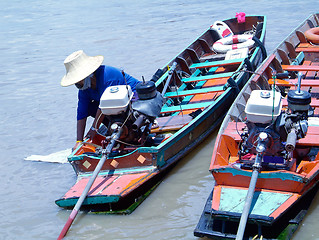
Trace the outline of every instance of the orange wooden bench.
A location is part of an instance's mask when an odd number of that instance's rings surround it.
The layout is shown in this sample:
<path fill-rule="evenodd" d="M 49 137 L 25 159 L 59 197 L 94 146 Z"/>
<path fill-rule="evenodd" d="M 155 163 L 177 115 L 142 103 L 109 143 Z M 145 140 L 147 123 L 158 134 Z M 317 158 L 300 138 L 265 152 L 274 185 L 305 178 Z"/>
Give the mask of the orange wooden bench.
<path fill-rule="evenodd" d="M 296 86 L 298 82 L 298 80 L 297 79 L 293 79 L 285 80 L 277 79 L 276 81 L 276 85 L 279 86 L 284 86 L 289 87 Z M 301 82 L 301 86 L 304 87 L 319 87 L 319 79 L 303 79 Z M 273 83 L 273 79 L 269 79 L 268 82 L 271 86 Z"/>
<path fill-rule="evenodd" d="M 282 69 L 285 71 L 319 71 L 319 66 L 313 65 L 282 65 Z"/>
<path fill-rule="evenodd" d="M 300 43 L 298 47 L 296 48 L 296 52 L 309 52 L 313 53 L 315 52 L 319 52 L 319 46 L 315 46 L 310 44 L 311 43 Z"/>
<path fill-rule="evenodd" d="M 319 126 L 310 126 L 309 125 L 308 130 L 306 137 L 297 141 L 297 145 L 304 146 L 319 146 L 319 140 L 318 142 L 319 136 Z"/>

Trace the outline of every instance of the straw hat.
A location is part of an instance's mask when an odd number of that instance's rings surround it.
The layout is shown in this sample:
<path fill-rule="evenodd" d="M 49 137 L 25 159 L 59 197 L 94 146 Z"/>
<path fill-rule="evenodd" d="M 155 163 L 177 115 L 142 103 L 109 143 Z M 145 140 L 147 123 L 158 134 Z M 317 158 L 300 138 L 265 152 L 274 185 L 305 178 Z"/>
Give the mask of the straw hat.
<path fill-rule="evenodd" d="M 64 77 L 62 78 L 61 83 L 62 86 L 69 86 L 78 82 L 82 80 L 88 76 L 92 73 L 102 64 L 104 57 L 99 55 L 100 56 L 93 56 L 95 57 L 88 56 L 82 51 L 84 50 L 80 50 L 75 52 L 70 55 L 64 60 L 64 64 L 66 69 L 66 73 Z"/>

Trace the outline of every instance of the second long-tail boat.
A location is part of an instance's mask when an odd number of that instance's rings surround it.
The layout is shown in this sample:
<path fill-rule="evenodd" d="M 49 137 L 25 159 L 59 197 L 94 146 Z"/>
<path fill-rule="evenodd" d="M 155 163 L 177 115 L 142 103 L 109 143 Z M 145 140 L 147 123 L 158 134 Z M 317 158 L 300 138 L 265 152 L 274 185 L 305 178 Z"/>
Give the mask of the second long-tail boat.
<path fill-rule="evenodd" d="M 319 14 L 312 14 L 285 38 L 275 50 L 259 67 L 237 97 L 221 125 L 215 144 L 210 169 L 215 181 L 212 192 L 207 201 L 198 224 L 194 232 L 195 236 L 217 239 L 290 239 L 305 215 L 313 197 L 318 188 L 319 172 L 319 75 L 319 47 L 314 41 L 319 36 L 308 33 L 319 32 Z"/>

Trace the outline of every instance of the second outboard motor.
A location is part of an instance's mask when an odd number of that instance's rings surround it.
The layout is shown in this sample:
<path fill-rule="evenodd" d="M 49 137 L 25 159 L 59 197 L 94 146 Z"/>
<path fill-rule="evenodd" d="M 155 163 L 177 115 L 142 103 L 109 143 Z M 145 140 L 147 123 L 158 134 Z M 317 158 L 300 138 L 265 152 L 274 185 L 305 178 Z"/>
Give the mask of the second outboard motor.
<path fill-rule="evenodd" d="M 247 117 L 246 126 L 247 124 L 247 130 L 242 135 L 243 142 L 241 143 L 240 155 L 244 157 L 247 153 L 258 154 L 258 143 L 264 143 L 263 157 L 263 161 L 266 161 L 278 163 L 283 163 L 291 158 L 291 153 L 295 150 L 296 142 L 297 140 L 305 137 L 308 129 L 308 112 L 310 108 L 311 94 L 308 92 L 300 90 L 302 76 L 299 74 L 298 85 L 298 89 L 289 91 L 287 96 L 288 106 L 288 110 L 283 110 L 280 93 L 275 91 L 257 90 L 252 91 L 251 95 L 247 103 L 245 110 Z M 263 135 L 265 140 L 260 140 Z"/>

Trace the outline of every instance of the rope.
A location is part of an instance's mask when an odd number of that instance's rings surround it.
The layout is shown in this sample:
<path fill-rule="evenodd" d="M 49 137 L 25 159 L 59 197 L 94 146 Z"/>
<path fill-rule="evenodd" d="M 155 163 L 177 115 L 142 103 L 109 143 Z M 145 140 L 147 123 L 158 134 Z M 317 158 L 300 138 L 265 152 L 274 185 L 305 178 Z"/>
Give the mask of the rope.
<path fill-rule="evenodd" d="M 274 81 L 273 86 L 273 99 L 272 114 L 272 124 L 274 121 L 273 122 L 274 119 L 274 111 L 275 97 L 275 89 L 276 85 L 275 84 L 276 80 L 276 76 L 274 73 L 273 78 L 273 83 Z"/>

